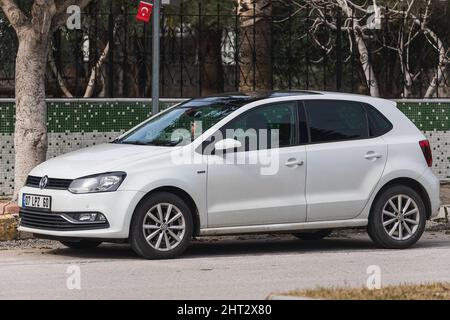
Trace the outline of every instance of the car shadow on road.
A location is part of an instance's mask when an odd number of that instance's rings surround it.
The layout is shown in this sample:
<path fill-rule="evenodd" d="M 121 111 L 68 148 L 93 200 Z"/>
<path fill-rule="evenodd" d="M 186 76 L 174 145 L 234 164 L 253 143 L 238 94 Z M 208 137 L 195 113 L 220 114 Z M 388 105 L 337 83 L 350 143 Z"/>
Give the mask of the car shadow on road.
<path fill-rule="evenodd" d="M 333 251 L 349 251 L 366 250 L 375 249 L 374 245 L 368 240 L 330 239 L 312 242 L 293 239 L 274 239 L 270 240 L 261 240 L 257 239 L 247 240 L 206 240 L 194 241 L 186 251 L 180 258 L 201 258 L 215 256 L 267 255 L 271 255 L 295 253 L 307 253 Z M 59 248 L 48 251 L 49 254 L 75 258 L 104 259 L 133 259 L 138 257 L 127 244 L 104 244 L 97 248 L 86 251 L 66 248 Z"/>
<path fill-rule="evenodd" d="M 181 259 L 203 258 L 215 256 L 220 257 L 228 256 L 261 255 L 298 254 L 335 252 L 378 251 L 382 251 L 373 244 L 368 237 L 346 238 L 331 238 L 318 241 L 303 241 L 292 238 L 284 238 L 273 237 L 266 239 L 207 239 L 195 240 L 180 258 Z M 54 249 L 47 252 L 47 254 L 75 258 L 82 258 L 98 260 L 106 259 L 110 260 L 119 259 L 134 259 L 139 258 L 132 250 L 128 244 L 104 244 L 98 248 L 87 251 L 76 250 L 65 248 Z M 419 242 L 412 249 L 445 247 L 450 245 L 450 241 L 442 241 L 442 239 L 427 239 Z"/>
<path fill-rule="evenodd" d="M 188 258 L 207 256 L 226 256 L 249 255 L 266 255 L 310 253 L 317 252 L 334 251 L 363 250 L 374 249 L 373 244 L 367 240 L 332 239 L 328 239 L 317 241 L 303 241 L 295 239 L 275 240 L 247 240 L 237 241 L 229 240 L 209 242 L 198 242 L 189 247 L 184 256 Z"/>

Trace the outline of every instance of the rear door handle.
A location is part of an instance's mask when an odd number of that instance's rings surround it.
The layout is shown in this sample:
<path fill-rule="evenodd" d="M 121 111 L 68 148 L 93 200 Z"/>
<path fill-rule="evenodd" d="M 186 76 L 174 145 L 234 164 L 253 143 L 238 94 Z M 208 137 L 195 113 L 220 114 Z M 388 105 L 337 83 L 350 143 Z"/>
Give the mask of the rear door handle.
<path fill-rule="evenodd" d="M 296 168 L 301 166 L 305 163 L 302 161 L 298 160 L 294 158 L 292 158 L 287 161 L 285 165 L 288 167 L 292 168 Z"/>
<path fill-rule="evenodd" d="M 375 160 L 379 159 L 383 157 L 382 154 L 377 153 L 373 152 L 369 152 L 365 155 L 365 159 L 370 160 Z"/>

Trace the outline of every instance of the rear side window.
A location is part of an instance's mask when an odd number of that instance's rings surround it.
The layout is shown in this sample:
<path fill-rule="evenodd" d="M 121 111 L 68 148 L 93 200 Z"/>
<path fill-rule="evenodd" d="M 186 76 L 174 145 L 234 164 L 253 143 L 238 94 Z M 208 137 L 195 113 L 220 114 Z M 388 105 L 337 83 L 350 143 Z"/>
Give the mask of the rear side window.
<path fill-rule="evenodd" d="M 385 134 L 391 130 L 392 130 L 393 126 L 391 122 L 382 114 L 377 109 L 370 105 L 366 104 L 364 104 L 368 117 L 369 121 L 370 136 L 373 137 L 377 137 Z"/>
<path fill-rule="evenodd" d="M 362 105 L 356 102 L 340 101 L 321 101 L 305 101 L 305 105 L 310 131 L 311 143 L 332 142 L 357 139 L 364 139 L 369 137 L 369 128 L 367 115 L 365 110 Z"/>

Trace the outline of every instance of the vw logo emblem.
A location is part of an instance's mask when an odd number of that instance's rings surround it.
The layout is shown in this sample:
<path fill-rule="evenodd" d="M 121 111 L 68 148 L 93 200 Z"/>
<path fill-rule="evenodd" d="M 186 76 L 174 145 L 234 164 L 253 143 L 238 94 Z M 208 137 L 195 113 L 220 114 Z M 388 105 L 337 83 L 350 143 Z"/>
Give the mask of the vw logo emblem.
<path fill-rule="evenodd" d="M 48 176 L 45 176 L 40 180 L 39 187 L 41 190 L 46 188 L 48 183 Z"/>

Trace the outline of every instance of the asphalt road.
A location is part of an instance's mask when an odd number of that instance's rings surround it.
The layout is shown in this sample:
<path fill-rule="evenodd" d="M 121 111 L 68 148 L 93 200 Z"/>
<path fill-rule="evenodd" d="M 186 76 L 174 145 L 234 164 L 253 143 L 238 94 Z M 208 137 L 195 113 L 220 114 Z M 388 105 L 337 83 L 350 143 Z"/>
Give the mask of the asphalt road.
<path fill-rule="evenodd" d="M 422 241 L 412 249 L 401 251 L 380 250 L 375 248 L 366 236 L 359 234 L 329 239 L 313 243 L 303 242 L 289 237 L 242 240 L 231 239 L 196 242 L 181 259 L 168 261 L 147 261 L 139 259 L 127 245 L 104 245 L 92 251 L 80 252 L 63 248 L 57 245 L 40 244 L 29 248 L 0 248 L 0 299 L 265 299 L 270 293 L 322 286 L 343 286 L 360 287 L 365 285 L 368 277 L 367 268 L 372 265 L 380 266 L 382 284 L 417 283 L 436 281 L 450 281 L 450 237 L 445 231 L 426 233 Z M 68 277 L 77 273 L 74 269 L 81 271 L 80 281 L 70 282 L 82 285 L 80 290 L 69 290 L 67 286 Z"/>

